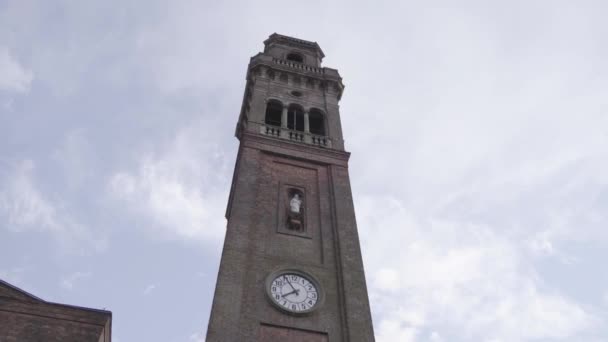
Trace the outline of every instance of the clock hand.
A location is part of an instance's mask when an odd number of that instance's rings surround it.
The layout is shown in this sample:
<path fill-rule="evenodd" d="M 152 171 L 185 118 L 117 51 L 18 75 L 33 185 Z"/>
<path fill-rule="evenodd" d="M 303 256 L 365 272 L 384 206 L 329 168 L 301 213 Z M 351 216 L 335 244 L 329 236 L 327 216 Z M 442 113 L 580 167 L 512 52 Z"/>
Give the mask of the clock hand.
<path fill-rule="evenodd" d="M 290 286 L 292 289 L 292 290 L 297 292 L 296 290 L 286 276 L 286 275 L 283 276 L 284 278 Z"/>
<path fill-rule="evenodd" d="M 297 290 L 293 290 L 295 291 L 292 291 L 286 294 L 282 295 L 282 297 L 285 297 L 294 293 L 297 295 L 299 294 L 299 291 Z"/>

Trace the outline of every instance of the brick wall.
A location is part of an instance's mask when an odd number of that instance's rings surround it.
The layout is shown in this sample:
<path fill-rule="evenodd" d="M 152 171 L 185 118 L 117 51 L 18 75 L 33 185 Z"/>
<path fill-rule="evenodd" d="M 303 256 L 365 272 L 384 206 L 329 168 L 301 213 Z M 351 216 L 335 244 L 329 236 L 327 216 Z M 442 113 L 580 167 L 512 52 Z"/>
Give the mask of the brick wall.
<path fill-rule="evenodd" d="M 0 287 L 0 342 L 111 342 L 111 312 L 47 302 L 32 296 L 13 287 L 2 286 L 7 283 L 1 282 Z"/>
<path fill-rule="evenodd" d="M 259 332 L 259 342 L 287 342 L 285 341 L 293 342 L 328 342 L 328 334 L 304 330 L 270 325 L 261 325 Z"/>

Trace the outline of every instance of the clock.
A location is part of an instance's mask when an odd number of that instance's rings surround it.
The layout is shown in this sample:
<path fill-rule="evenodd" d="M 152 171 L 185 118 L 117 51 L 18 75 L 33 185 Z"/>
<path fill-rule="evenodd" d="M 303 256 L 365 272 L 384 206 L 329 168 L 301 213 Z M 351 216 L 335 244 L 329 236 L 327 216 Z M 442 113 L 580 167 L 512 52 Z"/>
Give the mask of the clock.
<path fill-rule="evenodd" d="M 292 314 L 301 314 L 308 313 L 316 309 L 322 304 L 323 296 L 322 290 L 318 282 L 315 278 L 308 274 L 298 270 L 282 270 L 273 273 L 268 276 L 266 283 L 266 292 L 271 302 L 279 309 Z"/>

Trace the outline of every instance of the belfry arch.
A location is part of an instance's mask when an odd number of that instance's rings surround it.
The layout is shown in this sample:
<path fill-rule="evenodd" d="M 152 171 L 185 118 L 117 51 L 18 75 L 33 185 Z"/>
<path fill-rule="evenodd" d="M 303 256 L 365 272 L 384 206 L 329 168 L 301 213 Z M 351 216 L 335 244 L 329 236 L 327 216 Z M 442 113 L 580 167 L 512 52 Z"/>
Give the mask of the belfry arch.
<path fill-rule="evenodd" d="M 311 108 L 308 115 L 309 123 L 309 130 L 311 134 L 319 135 L 324 136 L 326 135 L 325 122 L 325 117 L 324 113 L 320 110 L 316 108 Z"/>
<path fill-rule="evenodd" d="M 305 130 L 304 109 L 301 105 L 295 104 L 291 104 L 288 106 L 287 123 L 287 128 L 292 130 L 304 132 Z"/>
<path fill-rule="evenodd" d="M 267 101 L 265 117 L 264 122 L 269 125 L 277 126 L 281 126 L 282 121 L 282 117 L 283 105 L 279 100 L 271 99 Z"/>

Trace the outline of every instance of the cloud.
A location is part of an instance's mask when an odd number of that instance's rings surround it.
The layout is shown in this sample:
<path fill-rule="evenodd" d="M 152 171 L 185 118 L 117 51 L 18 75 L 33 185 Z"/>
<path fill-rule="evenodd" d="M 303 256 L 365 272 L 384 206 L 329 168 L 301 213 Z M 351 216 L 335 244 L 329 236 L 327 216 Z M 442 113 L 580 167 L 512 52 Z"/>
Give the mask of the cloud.
<path fill-rule="evenodd" d="M 86 250 L 91 246 L 96 250 L 103 250 L 106 245 L 105 240 L 94 236 L 89 229 L 75 220 L 57 198 L 50 200 L 37 187 L 34 180 L 35 163 L 31 160 L 25 160 L 7 169 L 4 177 L 0 177 L 0 222 L 4 222 L 6 230 L 18 233 L 28 231 L 46 232 L 50 234 L 65 247 L 71 250 Z"/>
<path fill-rule="evenodd" d="M 608 239 L 605 227 L 608 220 L 608 152 L 605 80 L 597 81 L 597 68 L 604 74 L 603 54 L 593 47 L 601 35 L 582 22 L 574 28 L 564 26 L 528 25 L 525 30 L 514 29 L 512 23 L 484 13 L 497 8 L 455 8 L 405 12 L 406 19 L 389 21 L 404 38 L 394 36 L 365 38 L 366 46 L 391 53 L 359 54 L 359 44 L 345 44 L 337 66 L 349 84 L 340 106 L 348 148 L 352 153 L 350 164 L 355 203 L 378 342 L 403 334 L 402 340 L 430 341 L 434 330 L 446 341 L 467 341 L 594 340 L 594 336 L 605 335 L 606 314 L 593 305 L 588 305 L 577 284 L 595 282 L 602 263 L 576 248 L 599 247 L 605 249 Z M 580 258 L 596 265 L 577 274 L 576 286 L 570 278 Z M 599 23 L 599 17 L 572 10 L 572 20 Z M 535 8 L 517 15 L 518 21 L 539 22 Z M 563 7 L 555 6 L 544 20 L 569 17 Z M 391 74 L 398 83 L 378 76 Z M 498 19 L 489 26 L 485 18 Z M 378 87 L 384 80 L 392 85 Z"/>
<path fill-rule="evenodd" d="M 226 189 L 228 183 L 229 167 L 225 156 L 217 143 L 204 140 L 199 132 L 207 130 L 205 122 L 200 122 L 179 131 L 173 140 L 159 152 L 148 154 L 138 162 L 136 170 L 115 172 L 108 182 L 109 192 L 113 197 L 127 205 L 127 209 L 135 214 L 148 218 L 150 223 L 145 226 L 153 233 L 160 231 L 165 233 L 165 237 L 176 237 L 186 240 L 217 240 L 223 236 L 225 225 L 223 214 L 227 197 Z"/>
<path fill-rule="evenodd" d="M 61 287 L 67 290 L 73 290 L 76 282 L 78 282 L 86 278 L 88 278 L 92 276 L 92 272 L 75 272 L 62 278 L 60 283 Z"/>
<path fill-rule="evenodd" d="M 205 334 L 203 333 L 198 332 L 190 335 L 189 340 L 195 342 L 205 342 Z"/>
<path fill-rule="evenodd" d="M 444 340 L 438 332 L 432 332 L 430 335 L 430 341 L 433 342 L 440 342 L 444 341 Z"/>
<path fill-rule="evenodd" d="M 405 325 L 397 319 L 387 319 L 383 320 L 377 324 L 376 331 L 376 340 L 381 341 L 391 341 L 414 342 L 417 340 L 418 332 L 415 328 Z"/>
<path fill-rule="evenodd" d="M 541 232 L 530 238 L 527 242 L 529 248 L 532 253 L 543 256 L 550 256 L 556 253 L 555 251 L 548 232 Z"/>
<path fill-rule="evenodd" d="M 29 92 L 31 85 L 31 83 L 34 77 L 32 71 L 25 68 L 10 54 L 8 48 L 0 46 L 0 76 L 0 90 L 21 93 Z"/>
<path fill-rule="evenodd" d="M 9 225 L 9 229 L 17 231 L 35 227 L 36 226 L 42 229 L 47 229 L 53 231 L 57 231 L 64 228 L 57 221 L 55 208 L 50 202 L 46 200 L 34 185 L 31 176 L 35 163 L 30 160 L 25 160 L 15 167 L 14 172 L 3 180 L 3 190 L 0 191 L 0 211 L 6 218 Z"/>
<path fill-rule="evenodd" d="M 402 341 L 422 341 L 431 339 L 430 331 L 458 331 L 455 337 L 479 340 L 519 341 L 541 339 L 570 339 L 593 328 L 599 319 L 579 304 L 543 283 L 522 250 L 526 248 L 525 243 L 519 243 L 487 226 L 468 222 L 444 220 L 420 215 L 407 210 L 398 199 L 384 197 L 365 197 L 358 200 L 358 213 L 362 235 L 367 269 L 370 286 L 370 296 L 375 312 L 378 341 Z"/>
<path fill-rule="evenodd" d="M 157 286 L 155 284 L 151 284 L 147 286 L 146 287 L 143 291 L 142 294 L 145 296 L 150 295 L 152 291 L 156 289 Z"/>

